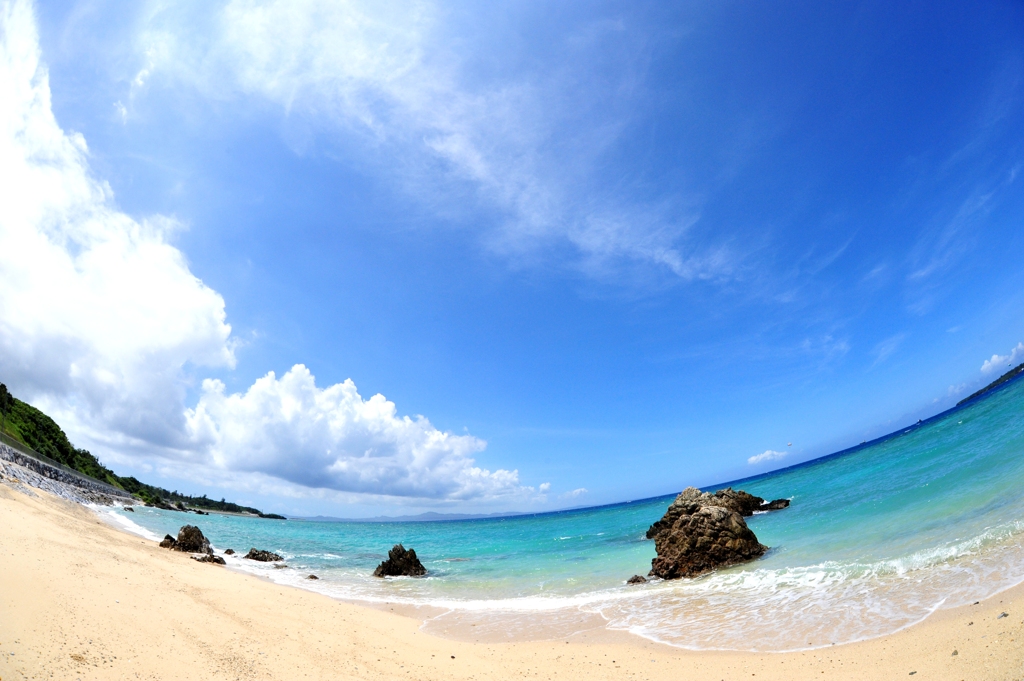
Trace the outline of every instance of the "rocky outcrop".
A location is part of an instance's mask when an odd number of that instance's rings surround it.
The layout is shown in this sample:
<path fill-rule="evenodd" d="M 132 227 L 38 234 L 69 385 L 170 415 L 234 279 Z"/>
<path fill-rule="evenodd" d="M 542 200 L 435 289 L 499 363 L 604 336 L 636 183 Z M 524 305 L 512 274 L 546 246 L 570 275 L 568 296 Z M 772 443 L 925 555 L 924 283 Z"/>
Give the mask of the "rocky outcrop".
<path fill-rule="evenodd" d="M 730 487 L 716 492 L 712 495 L 716 503 L 737 512 L 742 516 L 749 517 L 755 513 L 773 510 L 778 510 L 788 507 L 791 502 L 787 499 L 778 499 L 771 501 L 767 501 L 762 498 L 740 490 L 734 490 Z"/>
<path fill-rule="evenodd" d="M 221 565 L 225 565 L 226 561 L 222 557 L 211 554 L 200 556 L 193 556 L 193 559 L 199 562 L 205 563 L 209 563 Z"/>
<path fill-rule="evenodd" d="M 744 515 L 752 515 L 754 511 L 779 509 L 789 505 L 788 500 L 778 500 L 767 503 L 759 497 L 729 488 L 712 494 L 690 487 L 683 491 L 671 504 L 663 517 L 649 528 L 646 537 L 654 540 L 657 557 L 652 560 L 651 575 L 666 579 L 693 577 L 723 567 L 749 561 L 759 557 L 767 551 L 743 520 Z"/>
<path fill-rule="evenodd" d="M 631 585 L 647 583 L 648 581 L 646 578 L 640 575 L 635 575 L 627 580 L 627 584 Z"/>
<path fill-rule="evenodd" d="M 187 525 L 180 528 L 176 543 L 172 548 L 175 550 L 183 552 L 212 554 L 213 552 L 208 540 L 197 526 Z"/>
<path fill-rule="evenodd" d="M 281 556 L 269 551 L 254 549 L 256 548 L 251 548 L 244 558 L 261 562 L 274 562 L 284 560 Z"/>
<path fill-rule="evenodd" d="M 377 577 L 400 576 L 425 576 L 427 571 L 416 555 L 415 550 L 411 549 L 406 550 L 400 543 L 389 551 L 387 560 L 383 561 L 375 570 L 373 575 Z"/>
<path fill-rule="evenodd" d="M 134 508 L 131 506 L 127 506 L 123 507 L 123 510 L 127 512 L 133 512 L 134 514 Z"/>
<path fill-rule="evenodd" d="M 186 525 L 181 528 L 176 539 L 170 535 L 165 535 L 164 539 L 160 542 L 160 547 L 178 551 L 191 553 L 212 554 L 213 552 L 209 542 L 197 526 Z"/>

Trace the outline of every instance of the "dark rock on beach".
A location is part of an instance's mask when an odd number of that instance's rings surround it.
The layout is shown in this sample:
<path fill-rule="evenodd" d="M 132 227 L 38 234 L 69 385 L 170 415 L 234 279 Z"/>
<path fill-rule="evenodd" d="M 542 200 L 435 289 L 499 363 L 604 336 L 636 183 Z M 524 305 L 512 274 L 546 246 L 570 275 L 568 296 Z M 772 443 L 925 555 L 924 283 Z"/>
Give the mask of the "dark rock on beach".
<path fill-rule="evenodd" d="M 234 555 L 235 553 L 235 551 L 233 549 L 229 548 L 224 551 L 225 555 Z"/>
<path fill-rule="evenodd" d="M 177 540 L 171 548 L 182 552 L 212 554 L 212 549 L 208 540 L 197 526 L 187 525 L 180 528 Z"/>
<path fill-rule="evenodd" d="M 646 578 L 640 575 L 635 575 L 627 580 L 627 584 L 631 585 L 647 583 L 648 581 Z"/>
<path fill-rule="evenodd" d="M 200 556 L 193 556 L 193 559 L 199 562 L 206 563 L 211 563 L 221 565 L 225 565 L 226 561 L 222 557 L 211 554 Z"/>
<path fill-rule="evenodd" d="M 168 534 L 167 533 L 159 545 L 162 548 L 172 548 L 176 542 L 175 538 Z"/>
<path fill-rule="evenodd" d="M 414 549 L 406 549 L 399 543 L 389 551 L 387 560 L 383 561 L 375 570 L 373 575 L 377 577 L 398 576 L 424 576 L 427 571 L 417 557 Z"/>
<path fill-rule="evenodd" d="M 744 492 L 727 489 L 712 494 L 690 487 L 683 491 L 672 503 L 662 518 L 651 526 L 646 536 L 654 540 L 657 557 L 653 560 L 650 574 L 665 579 L 697 576 L 716 569 L 756 559 L 765 553 L 769 548 L 761 544 L 743 520 L 743 515 L 750 515 L 756 510 L 771 510 L 788 507 L 788 500 L 779 500 L 765 504 L 764 500 Z"/>
<path fill-rule="evenodd" d="M 266 550 L 258 550 L 252 547 L 244 557 L 246 559 L 264 562 L 274 562 L 284 560 L 281 556 Z"/>

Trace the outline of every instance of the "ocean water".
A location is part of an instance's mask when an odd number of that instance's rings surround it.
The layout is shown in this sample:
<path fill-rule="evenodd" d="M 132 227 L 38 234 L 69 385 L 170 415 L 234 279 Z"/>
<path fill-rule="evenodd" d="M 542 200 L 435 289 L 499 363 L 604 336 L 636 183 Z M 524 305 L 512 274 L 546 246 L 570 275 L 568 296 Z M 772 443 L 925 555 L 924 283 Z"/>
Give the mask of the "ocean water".
<path fill-rule="evenodd" d="M 734 485 L 768 499 L 791 498 L 791 508 L 748 518 L 748 525 L 771 550 L 760 560 L 694 579 L 626 586 L 623 582 L 633 574 L 646 574 L 654 554 L 653 543 L 642 538 L 649 525 L 660 517 L 674 496 L 575 511 L 498 519 L 417 523 L 367 523 L 264 520 L 215 515 L 197 516 L 137 507 L 136 512 L 110 511 L 117 521 L 157 539 L 187 523 L 198 524 L 217 549 L 269 548 L 285 557 L 287 569 L 228 557 L 236 568 L 350 601 L 434 606 L 423 628 L 445 633 L 454 619 L 480 637 L 563 637 L 597 616 L 605 626 L 684 648 L 774 651 L 814 648 L 887 634 L 919 621 L 937 609 L 969 603 L 1024 581 L 1024 380 L 1018 380 L 978 401 L 844 453 Z M 376 579 L 369 575 L 394 543 L 414 547 L 430 574 L 422 579 Z"/>

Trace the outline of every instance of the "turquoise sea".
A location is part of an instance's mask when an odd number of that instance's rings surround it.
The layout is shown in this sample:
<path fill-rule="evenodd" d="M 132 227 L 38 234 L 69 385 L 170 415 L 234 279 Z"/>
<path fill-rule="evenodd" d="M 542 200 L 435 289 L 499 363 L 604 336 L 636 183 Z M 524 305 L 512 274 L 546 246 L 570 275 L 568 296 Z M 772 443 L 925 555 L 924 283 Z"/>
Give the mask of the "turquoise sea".
<path fill-rule="evenodd" d="M 599 615 L 607 626 L 681 647 L 773 651 L 813 648 L 890 633 L 921 620 L 936 609 L 972 602 L 1024 581 L 1024 380 L 1017 380 L 979 400 L 860 447 L 733 485 L 768 499 L 791 498 L 791 508 L 747 519 L 752 530 L 772 550 L 758 561 L 695 579 L 625 587 L 628 576 L 647 573 L 655 549 L 642 535 L 660 517 L 675 495 L 590 509 L 497 519 L 403 523 L 276 521 L 212 515 L 201 517 L 138 507 L 135 513 L 110 511 L 119 522 L 156 539 L 188 522 L 199 525 L 217 549 L 268 548 L 286 557 L 287 569 L 229 557 L 230 565 L 283 583 L 320 591 L 345 600 L 432 606 L 423 628 L 442 632 L 447 617 L 498 636 L 567 635 L 577 623 Z M 394 543 L 414 547 L 431 575 L 422 579 L 375 579 L 369 575 Z"/>

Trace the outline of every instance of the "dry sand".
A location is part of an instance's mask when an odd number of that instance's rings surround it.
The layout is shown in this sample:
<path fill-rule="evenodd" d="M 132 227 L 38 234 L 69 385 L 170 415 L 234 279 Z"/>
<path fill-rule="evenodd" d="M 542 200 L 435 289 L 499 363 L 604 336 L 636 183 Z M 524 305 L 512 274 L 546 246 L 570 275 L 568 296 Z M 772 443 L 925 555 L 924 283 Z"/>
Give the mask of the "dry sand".
<path fill-rule="evenodd" d="M 977 605 L 939 612 L 922 623 L 888 637 L 815 651 L 778 654 L 692 652 L 674 649 L 625 634 L 591 630 L 566 640 L 508 643 L 454 641 L 424 634 L 415 618 L 340 602 L 194 560 L 104 524 L 88 509 L 36 490 L 32 497 L 0 483 L 0 681 L 27 679 L 420 679 L 724 679 L 899 679 L 1019 679 L 1024 671 L 1024 589 L 1016 587 Z"/>

